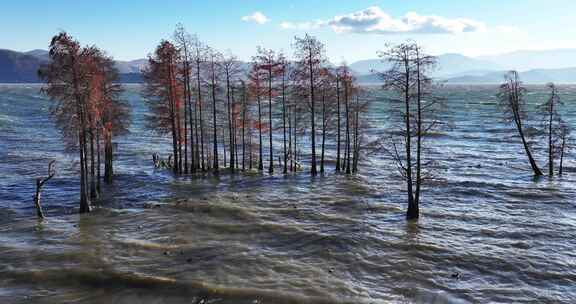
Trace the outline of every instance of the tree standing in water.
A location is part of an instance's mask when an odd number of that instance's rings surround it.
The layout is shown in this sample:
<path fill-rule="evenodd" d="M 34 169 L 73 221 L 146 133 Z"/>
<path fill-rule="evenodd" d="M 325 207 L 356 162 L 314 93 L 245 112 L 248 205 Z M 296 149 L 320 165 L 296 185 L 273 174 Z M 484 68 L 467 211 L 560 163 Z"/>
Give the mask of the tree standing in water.
<path fill-rule="evenodd" d="M 419 207 L 421 192 L 421 185 L 424 179 L 423 172 L 423 139 L 426 135 L 437 123 L 428 116 L 431 111 L 433 103 L 424 104 L 424 97 L 431 96 L 432 80 L 426 75 L 435 64 L 436 58 L 423 53 L 421 47 L 413 42 L 409 41 L 398 45 L 389 45 L 386 50 L 378 55 L 392 66 L 389 70 L 380 74 L 384 82 L 384 88 L 395 92 L 398 97 L 391 100 L 401 105 L 396 110 L 401 121 L 400 140 L 392 140 L 391 148 L 386 149 L 395 161 L 400 172 L 406 183 L 408 202 L 408 207 L 406 215 L 408 220 L 415 220 L 419 218 Z M 403 146 L 404 152 L 400 152 L 398 146 Z"/>
<path fill-rule="evenodd" d="M 557 87 L 552 83 L 547 84 L 550 94 L 547 100 L 542 104 L 538 106 L 543 116 L 543 124 L 547 141 L 548 166 L 549 176 L 554 176 L 554 163 L 557 152 L 559 152 L 562 139 L 562 128 L 563 122 L 557 108 L 562 104 Z"/>
<path fill-rule="evenodd" d="M 507 120 L 513 122 L 521 139 L 525 152 L 531 167 L 535 176 L 539 176 L 543 175 L 534 158 L 528 141 L 524 132 L 524 121 L 527 115 L 525 109 L 525 103 L 524 96 L 526 92 L 526 88 L 522 86 L 522 83 L 519 78 L 518 72 L 514 71 L 511 71 L 504 75 L 505 82 L 500 85 L 499 92 L 497 96 Z"/>
<path fill-rule="evenodd" d="M 239 77 L 240 69 L 238 58 L 228 53 L 222 60 L 221 65 L 226 87 L 226 105 L 227 110 L 226 113 L 229 137 L 230 157 L 230 169 L 233 174 L 235 171 L 236 159 L 237 151 L 236 153 L 235 134 L 236 134 L 235 125 L 236 117 L 234 113 L 234 84 Z"/>
<path fill-rule="evenodd" d="M 274 162 L 273 153 L 273 133 L 272 110 L 272 100 L 276 93 L 274 86 L 277 78 L 281 75 L 281 63 L 274 51 L 258 47 L 255 59 L 256 68 L 261 71 L 262 82 L 264 82 L 266 86 L 266 93 L 268 101 L 269 150 L 269 167 L 268 171 L 271 175 L 274 171 L 273 160 Z"/>
<path fill-rule="evenodd" d="M 107 171 L 111 181 L 112 167 L 112 153 L 111 144 L 113 131 L 120 133 L 125 132 L 129 121 L 128 106 L 118 98 L 123 89 L 114 83 L 117 79 L 118 75 L 112 60 L 96 47 L 81 47 L 80 43 L 63 31 L 52 38 L 49 54 L 50 62 L 39 69 L 39 76 L 47 83 L 42 91 L 55 101 L 51 109 L 51 114 L 70 148 L 78 149 L 80 160 L 80 213 L 90 212 L 90 197 L 95 198 L 100 187 L 100 139 L 99 134 L 104 133 L 106 145 L 111 147 L 105 153 L 106 161 L 110 166 Z M 98 156 L 97 169 L 98 174 L 96 175 L 96 155 Z"/>
<path fill-rule="evenodd" d="M 306 93 L 309 102 L 311 133 L 311 176 L 317 175 L 316 144 L 316 121 L 315 116 L 316 108 L 315 104 L 317 96 L 316 96 L 319 84 L 322 66 L 326 64 L 325 49 L 324 45 L 314 37 L 307 34 L 302 38 L 296 37 L 294 42 L 296 60 L 295 67 L 295 77 L 301 88 L 306 88 Z"/>
<path fill-rule="evenodd" d="M 144 90 L 144 96 L 152 114 L 147 121 L 150 128 L 162 134 L 169 133 L 172 135 L 172 147 L 174 164 L 172 168 L 175 174 L 181 173 L 180 159 L 179 154 L 181 150 L 180 122 L 181 112 L 182 94 L 181 83 L 177 81 L 176 75 L 178 66 L 178 59 L 179 53 L 173 44 L 167 41 L 162 41 L 158 46 L 153 56 L 149 56 L 149 65 L 142 73 L 145 85 Z"/>
<path fill-rule="evenodd" d="M 257 105 L 258 121 L 256 127 L 258 130 L 259 144 L 258 161 L 258 170 L 263 172 L 263 139 L 262 135 L 264 128 L 265 130 L 264 124 L 262 121 L 262 114 L 261 97 L 263 93 L 262 90 L 262 78 L 261 71 L 258 66 L 257 59 L 255 57 L 249 76 L 250 95 L 256 97 Z"/>

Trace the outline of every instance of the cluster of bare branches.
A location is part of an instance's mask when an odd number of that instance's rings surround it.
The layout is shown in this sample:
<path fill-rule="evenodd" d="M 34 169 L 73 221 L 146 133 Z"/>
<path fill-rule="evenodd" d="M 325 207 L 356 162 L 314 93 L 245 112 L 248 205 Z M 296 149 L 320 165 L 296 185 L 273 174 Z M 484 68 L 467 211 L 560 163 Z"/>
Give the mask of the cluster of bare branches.
<path fill-rule="evenodd" d="M 541 121 L 544 137 L 546 141 L 548 165 L 548 175 L 553 177 L 555 160 L 560 157 L 558 174 L 563 174 L 563 162 L 565 154 L 569 147 L 568 143 L 570 135 L 570 129 L 568 125 L 562 118 L 558 110 L 559 107 L 563 105 L 557 88 L 552 82 L 546 86 L 549 91 L 549 97 L 542 103 L 538 105 L 537 110 L 541 116 Z M 532 148 L 533 142 L 529 140 L 529 135 L 525 133 L 526 121 L 529 117 L 526 107 L 526 102 L 525 97 L 528 90 L 523 86 L 517 71 L 511 71 L 504 75 L 505 81 L 500 87 L 498 95 L 499 102 L 505 116 L 506 120 L 513 123 L 517 130 L 530 165 L 535 176 L 542 176 L 543 173 L 538 165 L 533 153 Z"/>
<path fill-rule="evenodd" d="M 384 141 L 382 147 L 394 161 L 402 178 L 406 184 L 408 202 L 407 219 L 417 219 L 419 215 L 419 207 L 422 185 L 424 181 L 432 176 L 432 161 L 426 158 L 425 140 L 428 136 L 440 123 L 436 118 L 435 113 L 441 99 L 435 97 L 433 93 L 435 85 L 428 73 L 435 67 L 436 58 L 424 53 L 421 46 L 414 42 L 408 41 L 397 45 L 387 45 L 385 50 L 379 53 L 381 58 L 391 66 L 388 70 L 379 73 L 384 83 L 383 88 L 395 94 L 390 99 L 392 106 L 392 120 L 397 124 L 396 128 L 391 128 Z"/>
<path fill-rule="evenodd" d="M 50 62 L 39 70 L 39 76 L 47 83 L 42 91 L 55 101 L 52 107 L 51 112 L 67 144 L 70 148 L 78 150 L 80 158 L 80 213 L 90 212 L 90 200 L 97 198 L 100 191 L 101 171 L 101 155 L 104 154 L 105 182 L 111 182 L 113 174 L 113 149 L 112 140 L 113 136 L 126 133 L 129 122 L 129 106 L 119 97 L 124 89 L 117 83 L 118 75 L 113 59 L 95 46 L 82 47 L 79 42 L 75 40 L 64 31 L 52 38 L 49 52 Z M 104 144 L 104 151 L 100 148 Z"/>
<path fill-rule="evenodd" d="M 326 140 L 330 137 L 337 143 L 336 171 L 344 170 L 348 173 L 357 172 L 360 146 L 359 122 L 366 108 L 367 102 L 358 101 L 358 90 L 350 71 L 346 66 L 330 68 L 324 54 L 324 45 L 315 38 L 308 35 L 294 40 L 295 60 L 290 62 L 283 53 L 259 47 L 250 64 L 243 63 L 229 53 L 223 54 L 205 45 L 179 25 L 172 41 L 161 41 L 155 52 L 149 57 L 149 64 L 144 73 L 145 86 L 144 95 L 150 110 L 149 127 L 159 133 L 172 136 L 173 170 L 175 174 L 183 174 L 208 171 L 217 172 L 223 167 L 233 172 L 256 169 L 263 172 L 266 162 L 268 173 L 273 174 L 276 166 L 284 173 L 295 172 L 302 167 L 302 143 L 310 143 L 310 154 L 306 154 L 312 176 L 318 173 L 318 156 L 320 156 L 320 171 L 324 173 L 327 156 Z M 340 134 L 345 127 L 347 136 L 343 138 Z M 321 130 L 321 144 L 317 139 Z M 277 165 L 275 155 L 280 155 Z"/>

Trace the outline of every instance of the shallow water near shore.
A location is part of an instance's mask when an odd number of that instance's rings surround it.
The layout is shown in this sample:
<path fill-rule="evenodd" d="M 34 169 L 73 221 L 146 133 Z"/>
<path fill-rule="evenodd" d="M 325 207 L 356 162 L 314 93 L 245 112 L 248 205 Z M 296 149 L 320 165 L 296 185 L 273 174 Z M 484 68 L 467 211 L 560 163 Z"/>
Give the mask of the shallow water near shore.
<path fill-rule="evenodd" d="M 39 86 L 0 85 L 0 276 L 0 303 L 490 303 L 576 303 L 576 177 L 576 164 L 571 154 L 566 161 L 564 177 L 533 179 L 516 135 L 502 120 L 495 101 L 496 86 L 447 86 L 440 93 L 447 98 L 443 120 L 450 123 L 430 141 L 432 157 L 437 161 L 439 179 L 429 184 L 423 193 L 422 216 L 418 223 L 405 223 L 405 196 L 394 166 L 382 153 L 371 155 L 361 163 L 359 175 L 347 177 L 332 172 L 313 178 L 305 173 L 272 176 L 243 173 L 176 177 L 152 166 L 151 153 L 170 154 L 169 141 L 144 129 L 145 108 L 139 96 L 140 86 L 128 86 L 126 97 L 134 107 L 131 133 L 118 139 L 115 184 L 105 186 L 101 200 L 90 215 L 77 215 L 78 200 L 77 159 L 65 150 L 59 135 L 48 114 L 50 102 L 39 93 Z M 57 159 L 57 176 L 44 187 L 43 204 L 48 217 L 43 223 L 36 220 L 33 205 L 34 177 L 43 175 L 50 159 Z M 368 132 L 375 137 L 387 126 L 387 107 L 380 94 L 373 92 L 374 105 L 369 118 L 375 127 Z M 560 87 L 566 104 L 562 113 L 573 127 L 576 122 L 576 86 Z M 546 95 L 543 87 L 533 86 L 528 96 L 531 106 Z M 538 158 L 543 170 L 546 159 Z"/>

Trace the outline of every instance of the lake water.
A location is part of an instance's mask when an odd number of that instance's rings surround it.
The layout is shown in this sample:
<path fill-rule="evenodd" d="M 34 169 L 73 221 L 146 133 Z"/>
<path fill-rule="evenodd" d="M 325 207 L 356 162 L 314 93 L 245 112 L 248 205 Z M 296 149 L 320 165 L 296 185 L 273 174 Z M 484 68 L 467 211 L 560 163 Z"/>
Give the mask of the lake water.
<path fill-rule="evenodd" d="M 143 128 L 146 109 L 141 102 L 138 86 L 129 86 L 126 97 L 134 107 L 131 133 L 118 139 L 115 184 L 104 187 L 104 194 L 94 213 L 78 216 L 78 164 L 74 154 L 67 153 L 48 113 L 50 101 L 41 95 L 37 86 L 1 85 L 0 90 L 0 303 L 490 303 L 576 303 L 576 164 L 572 155 L 567 156 L 564 177 L 533 179 L 515 131 L 504 123 L 496 105 L 496 86 L 447 86 L 440 93 L 447 98 L 442 118 L 450 123 L 430 141 L 432 157 L 437 161 L 439 179 L 428 185 L 423 194 L 421 219 L 417 224 L 405 222 L 405 192 L 392 163 L 382 154 L 373 154 L 360 163 L 360 174 L 350 177 L 333 174 L 332 169 L 324 176 L 312 178 L 306 173 L 283 175 L 230 174 L 175 177 L 168 172 L 152 168 L 152 152 L 170 153 L 169 138 L 161 138 Z M 44 187 L 43 202 L 48 219 L 39 223 L 33 207 L 34 177 L 44 175 L 50 159 L 57 159 L 57 175 Z M 387 106 L 378 93 L 373 93 L 374 102 L 369 117 L 375 127 L 369 132 L 374 137 L 388 127 Z M 573 127 L 576 122 L 576 87 L 560 87 L 566 104 L 562 112 Z M 544 87 L 530 87 L 530 104 L 545 98 Z M 541 168 L 545 169 L 544 149 L 536 149 Z"/>

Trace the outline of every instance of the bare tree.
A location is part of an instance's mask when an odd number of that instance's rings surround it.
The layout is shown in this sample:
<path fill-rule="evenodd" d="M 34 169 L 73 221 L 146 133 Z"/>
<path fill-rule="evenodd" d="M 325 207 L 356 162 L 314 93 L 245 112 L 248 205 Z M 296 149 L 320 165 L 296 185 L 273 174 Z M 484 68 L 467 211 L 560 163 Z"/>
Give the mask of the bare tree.
<path fill-rule="evenodd" d="M 268 100 L 268 115 L 269 137 L 269 173 L 272 174 L 274 169 L 273 162 L 273 132 L 272 109 L 272 100 L 276 95 L 275 84 L 276 80 L 282 73 L 281 67 L 282 67 L 280 60 L 274 51 L 269 49 L 265 49 L 261 47 L 257 47 L 257 54 L 255 57 L 255 63 L 258 69 L 262 71 L 262 81 L 266 83 L 266 93 Z"/>
<path fill-rule="evenodd" d="M 295 73 L 296 79 L 301 83 L 300 87 L 307 87 L 307 93 L 309 102 L 311 133 L 311 173 L 313 176 L 317 175 L 316 144 L 316 125 L 315 116 L 316 108 L 315 104 L 317 96 L 316 91 L 318 88 L 319 75 L 322 67 L 326 63 L 325 50 L 324 45 L 314 37 L 307 34 L 303 38 L 295 37 L 294 47 L 296 60 Z"/>
<path fill-rule="evenodd" d="M 238 79 L 241 71 L 240 67 L 240 63 L 236 57 L 231 54 L 227 54 L 222 60 L 221 64 L 225 79 L 226 87 L 227 113 L 227 120 L 229 137 L 230 157 L 230 164 L 231 172 L 234 173 L 235 171 L 235 158 L 236 154 L 235 147 L 235 131 L 234 124 L 233 85 Z"/>
<path fill-rule="evenodd" d="M 193 115 L 192 103 L 191 74 L 191 63 L 192 59 L 191 48 L 191 36 L 186 31 L 183 25 L 179 23 L 173 35 L 176 47 L 179 49 L 181 61 L 181 66 L 178 68 L 183 87 L 184 109 L 184 132 L 183 136 L 184 144 L 184 173 L 188 173 L 188 171 L 195 172 L 194 149 L 195 147 L 194 142 L 193 127 L 195 123 Z M 190 167 L 188 160 L 188 143 L 189 141 L 190 153 Z M 190 127 L 190 136 L 188 141 L 188 124 Z"/>
<path fill-rule="evenodd" d="M 217 130 L 218 126 L 217 119 L 217 93 L 219 89 L 220 71 L 220 65 L 222 61 L 222 56 L 217 50 L 211 49 L 209 53 L 209 71 L 210 83 L 209 85 L 211 93 L 212 103 L 212 119 L 213 137 L 212 141 L 213 147 L 212 157 L 213 162 L 212 169 L 217 173 L 219 169 L 218 148 L 218 139 Z"/>
<path fill-rule="evenodd" d="M 437 122 L 429 117 L 425 117 L 426 112 L 431 112 L 433 102 L 424 103 L 424 96 L 431 98 L 432 80 L 427 75 L 430 69 L 434 67 L 435 57 L 424 54 L 420 46 L 414 42 L 409 41 L 396 45 L 387 45 L 387 49 L 379 54 L 381 58 L 391 65 L 389 70 L 380 74 L 384 82 L 384 88 L 396 93 L 397 98 L 391 98 L 393 102 L 401 104 L 396 110 L 401 121 L 401 130 L 400 134 L 401 140 L 392 140 L 390 147 L 386 149 L 395 161 L 401 175 L 406 182 L 408 201 L 408 207 L 406 215 L 408 220 L 414 220 L 419 218 L 419 207 L 421 192 L 421 185 L 424 180 L 423 171 L 423 140 L 429 131 L 436 126 Z M 399 150 L 402 145 L 404 149 L 403 155 Z"/>
<path fill-rule="evenodd" d="M 543 117 L 542 121 L 547 140 L 548 166 L 549 176 L 554 176 L 554 165 L 555 157 L 559 151 L 562 139 L 562 128 L 563 122 L 560 114 L 557 109 L 562 104 L 557 87 L 552 83 L 547 84 L 550 94 L 547 100 L 538 107 Z"/>
<path fill-rule="evenodd" d="M 524 96 L 527 90 L 523 86 L 516 71 L 511 71 L 504 75 L 505 82 L 501 85 L 497 96 L 499 100 L 500 105 L 503 110 L 507 120 L 513 122 L 517 130 L 520 137 L 529 162 L 535 176 L 539 176 L 543 175 L 534 158 L 528 141 L 524 132 L 524 121 L 527 115 L 525 108 L 525 103 Z"/>

